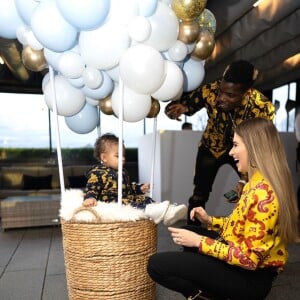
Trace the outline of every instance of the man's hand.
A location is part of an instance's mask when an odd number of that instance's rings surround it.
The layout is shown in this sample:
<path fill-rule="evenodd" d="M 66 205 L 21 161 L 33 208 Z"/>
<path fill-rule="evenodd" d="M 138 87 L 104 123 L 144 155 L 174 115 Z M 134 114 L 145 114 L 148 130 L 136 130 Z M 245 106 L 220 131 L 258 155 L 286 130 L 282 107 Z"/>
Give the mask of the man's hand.
<path fill-rule="evenodd" d="M 195 207 L 197 208 L 193 208 L 190 213 L 190 219 L 193 221 L 195 221 L 195 218 L 199 220 L 201 222 L 208 225 L 211 225 L 212 221 L 212 219 L 202 207 Z"/>
<path fill-rule="evenodd" d="M 188 111 L 188 110 L 184 105 L 177 103 L 170 103 L 166 108 L 165 112 L 167 116 L 171 119 L 176 119 L 177 121 L 181 121 L 181 119 L 179 117 L 184 113 Z"/>

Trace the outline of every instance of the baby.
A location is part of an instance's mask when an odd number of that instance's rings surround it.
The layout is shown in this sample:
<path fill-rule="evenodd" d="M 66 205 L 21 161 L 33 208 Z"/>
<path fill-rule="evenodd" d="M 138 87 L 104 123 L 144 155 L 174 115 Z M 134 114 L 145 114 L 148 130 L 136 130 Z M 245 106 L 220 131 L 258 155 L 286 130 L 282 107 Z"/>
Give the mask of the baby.
<path fill-rule="evenodd" d="M 118 190 L 117 186 L 118 180 L 118 175 L 119 139 L 113 134 L 104 134 L 96 140 L 94 152 L 94 156 L 99 162 L 90 169 L 87 173 L 87 182 L 84 194 L 83 206 L 88 207 L 92 207 L 97 205 L 97 201 L 108 203 L 113 202 L 117 202 L 118 196 Z M 131 183 L 129 175 L 126 169 L 122 168 L 122 204 L 129 205 L 139 209 L 143 209 L 146 216 L 151 219 L 157 224 L 163 221 L 166 226 L 172 225 L 178 221 L 186 218 L 187 210 L 186 205 L 176 205 L 172 204 L 167 200 L 160 203 L 155 202 L 154 200 L 147 196 L 150 188 L 150 184 L 141 184 Z M 123 165 L 125 161 L 125 154 L 123 157 Z M 124 150 L 123 153 L 125 153 L 125 147 L 123 146 Z"/>

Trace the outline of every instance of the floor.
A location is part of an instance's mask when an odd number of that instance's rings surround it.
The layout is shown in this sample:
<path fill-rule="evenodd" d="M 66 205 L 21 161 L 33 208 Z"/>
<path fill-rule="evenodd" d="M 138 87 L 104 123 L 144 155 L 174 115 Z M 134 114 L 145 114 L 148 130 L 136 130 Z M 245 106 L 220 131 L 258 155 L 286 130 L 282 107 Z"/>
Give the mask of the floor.
<path fill-rule="evenodd" d="M 59 226 L 53 226 L 51 227 L 45 227 L 21 229 L 11 229 L 0 232 L 0 300 L 68 300 L 67 292 L 61 230 Z M 290 259 L 285 272 L 278 277 L 267 300 L 290 300 L 300 299 L 300 244 L 294 244 L 289 247 L 290 253 Z M 173 244 L 166 229 L 163 225 L 158 225 L 158 251 L 171 250 L 178 250 L 177 246 Z M 181 300 L 186 299 L 181 295 L 170 291 L 160 286 L 157 286 L 157 300 Z"/>

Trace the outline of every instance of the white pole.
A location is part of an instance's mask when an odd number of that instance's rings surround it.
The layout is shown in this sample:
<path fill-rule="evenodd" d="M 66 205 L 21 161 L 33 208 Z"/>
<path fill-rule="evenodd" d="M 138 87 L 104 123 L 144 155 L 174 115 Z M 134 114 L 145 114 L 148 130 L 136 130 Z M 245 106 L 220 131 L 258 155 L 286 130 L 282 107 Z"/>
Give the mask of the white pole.
<path fill-rule="evenodd" d="M 53 96 L 52 101 L 53 110 L 54 116 L 54 123 L 55 133 L 57 145 L 57 155 L 58 161 L 59 177 L 60 183 L 61 193 L 65 192 L 65 188 L 63 171 L 62 158 L 61 149 L 60 138 L 59 127 L 57 109 L 57 103 L 55 86 L 54 79 L 54 72 L 53 68 L 49 65 L 49 70 L 51 87 Z"/>
<path fill-rule="evenodd" d="M 120 207 L 122 204 L 122 183 L 123 177 L 122 179 L 123 169 L 123 123 L 124 103 L 123 99 L 124 95 L 124 84 L 121 78 L 119 76 L 119 89 L 120 93 L 119 104 L 119 117 L 118 121 L 119 133 L 119 138 L 118 151 L 119 155 L 118 160 L 118 203 Z"/>
<path fill-rule="evenodd" d="M 153 198 L 154 179 L 155 164 L 155 160 L 156 144 L 156 138 L 157 132 L 156 134 L 157 128 L 157 117 L 155 117 L 153 121 L 153 130 L 152 143 L 152 147 L 151 164 L 151 170 L 150 187 L 150 197 Z"/>
<path fill-rule="evenodd" d="M 101 136 L 101 111 L 100 106 L 98 110 L 98 114 L 99 120 L 98 118 L 97 133 L 98 137 Z"/>

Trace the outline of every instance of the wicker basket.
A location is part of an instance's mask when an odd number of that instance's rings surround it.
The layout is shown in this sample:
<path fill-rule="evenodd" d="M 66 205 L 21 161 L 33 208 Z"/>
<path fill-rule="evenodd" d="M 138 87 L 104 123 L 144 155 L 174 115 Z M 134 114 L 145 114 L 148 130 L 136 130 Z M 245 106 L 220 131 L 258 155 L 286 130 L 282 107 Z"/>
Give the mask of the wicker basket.
<path fill-rule="evenodd" d="M 148 220 L 131 221 L 127 222 L 103 223 L 99 221 L 92 223 L 81 223 L 61 220 L 63 239 L 63 243 L 69 299 L 92 300 L 100 299 L 105 300 L 119 299 L 126 300 L 148 300 L 155 299 L 155 284 L 149 277 L 146 269 L 149 256 L 155 253 L 157 249 L 157 225 Z"/>

